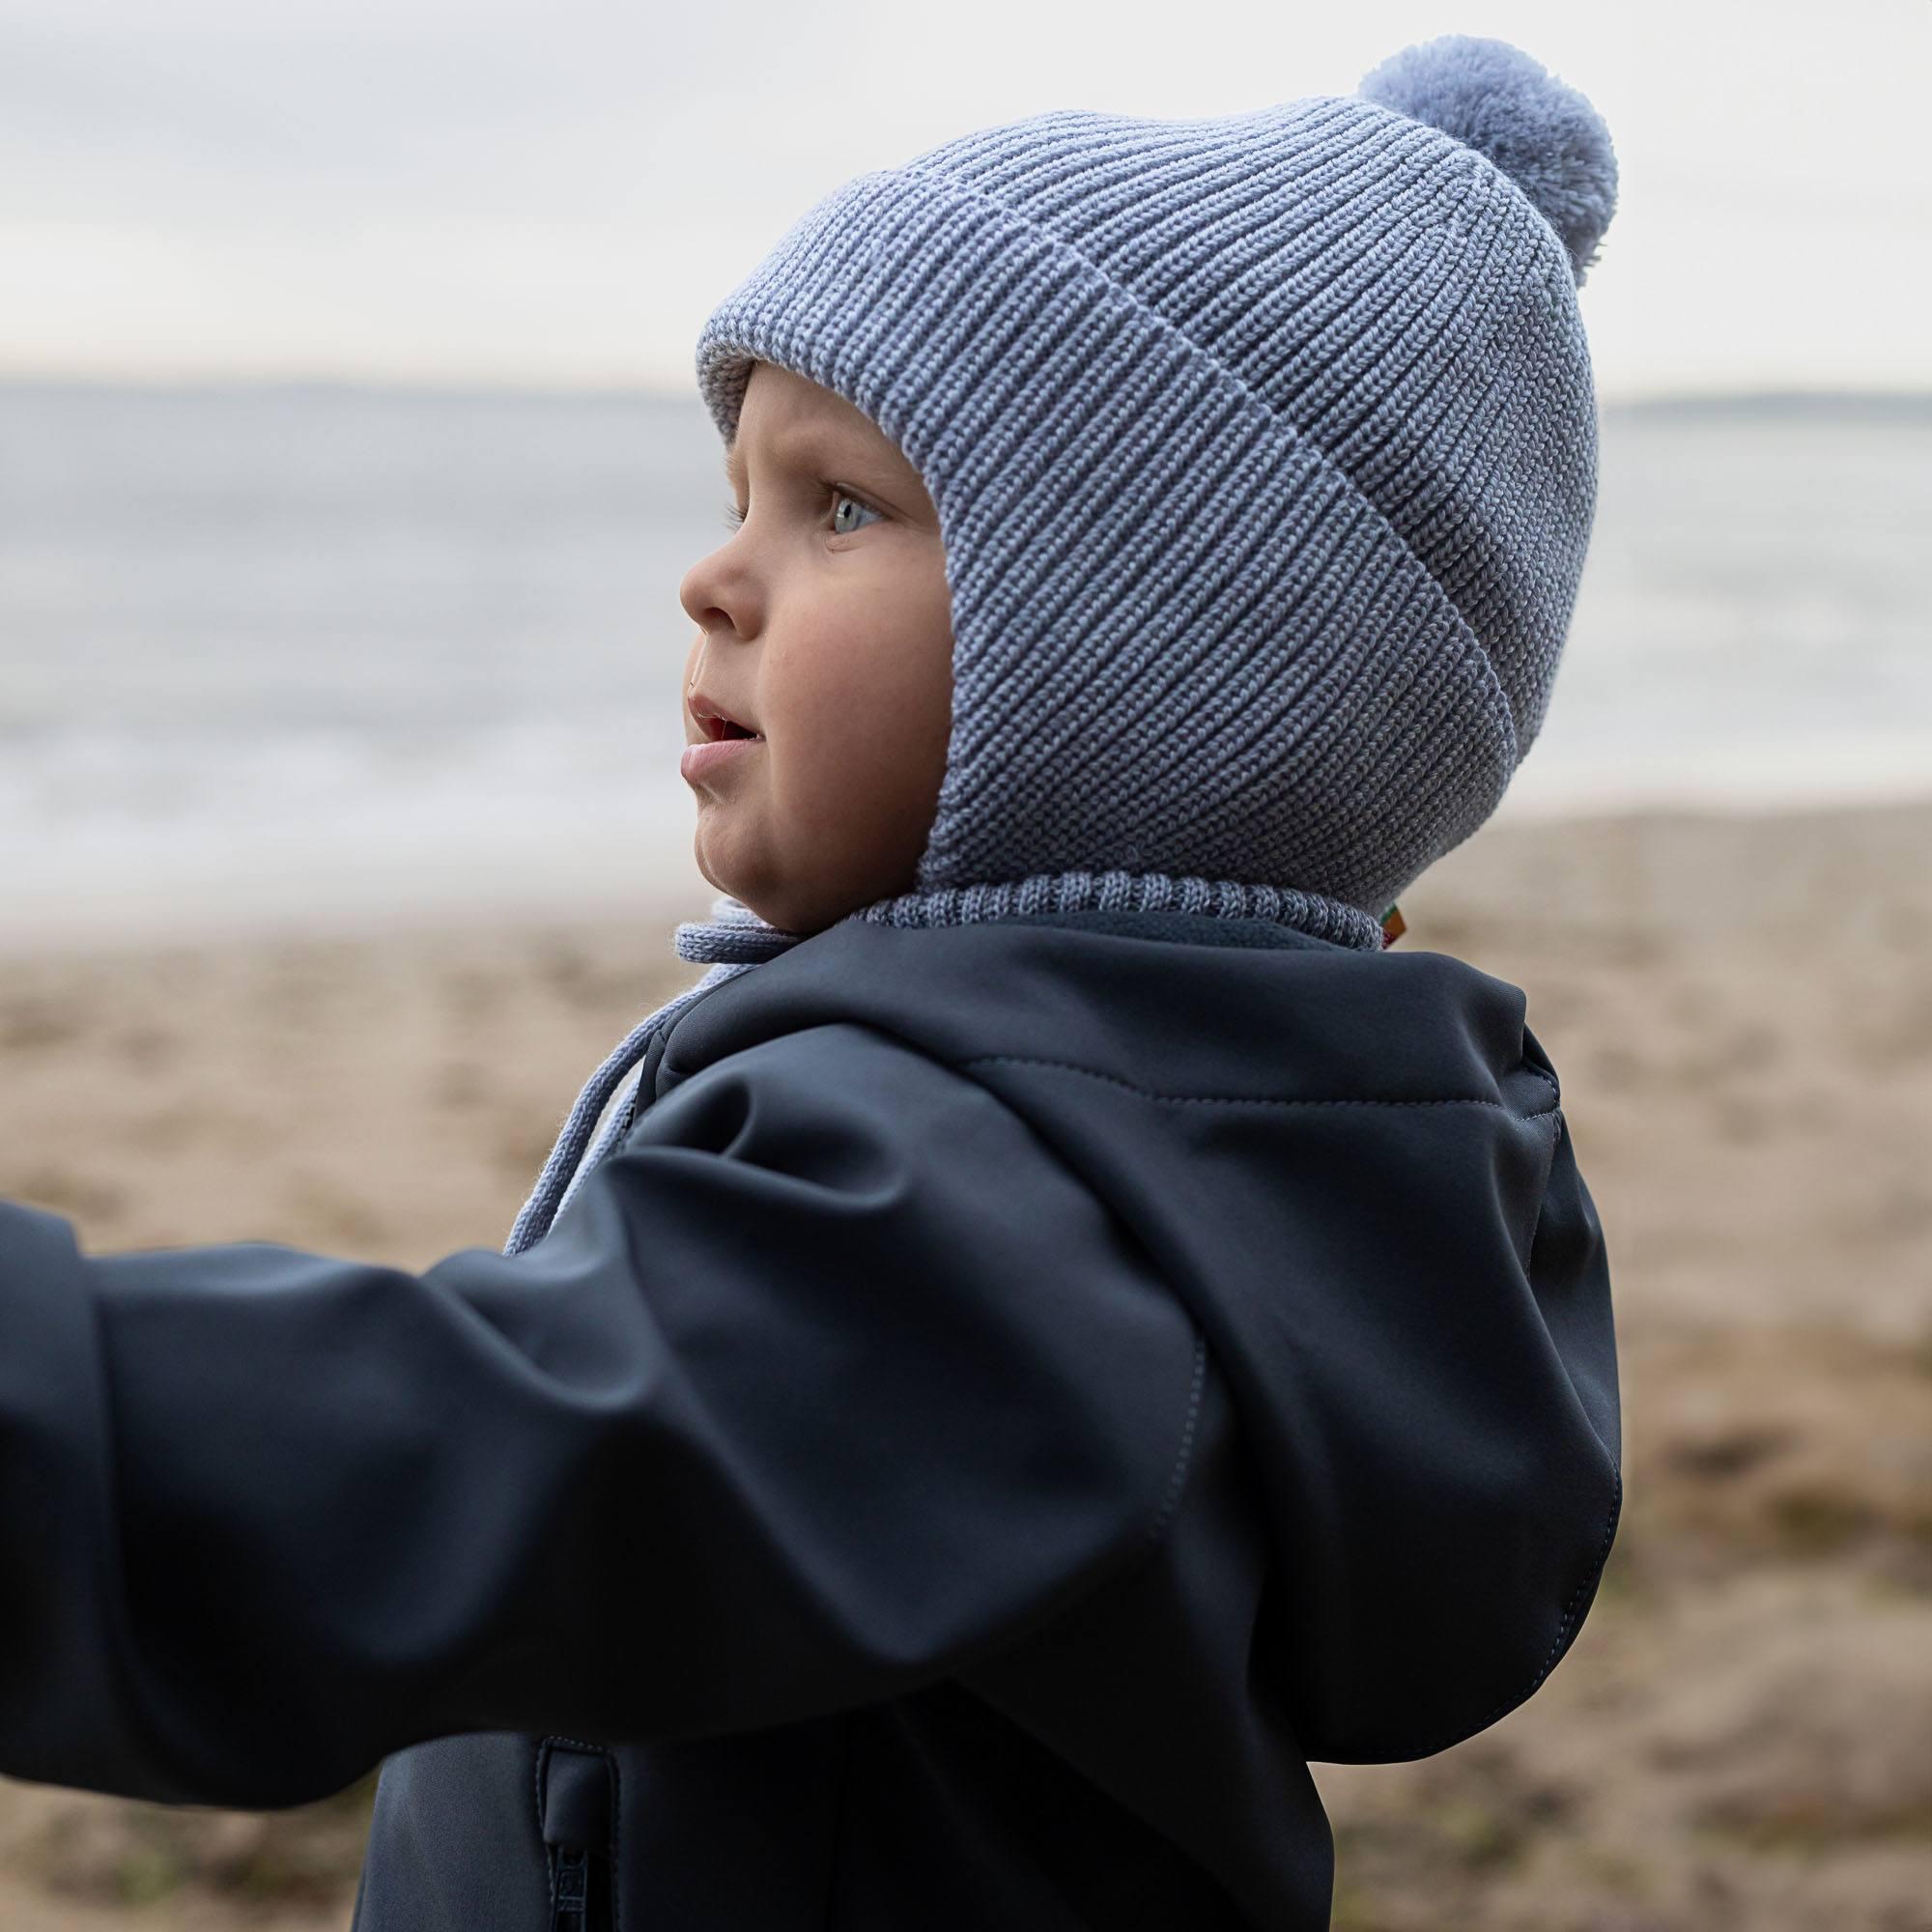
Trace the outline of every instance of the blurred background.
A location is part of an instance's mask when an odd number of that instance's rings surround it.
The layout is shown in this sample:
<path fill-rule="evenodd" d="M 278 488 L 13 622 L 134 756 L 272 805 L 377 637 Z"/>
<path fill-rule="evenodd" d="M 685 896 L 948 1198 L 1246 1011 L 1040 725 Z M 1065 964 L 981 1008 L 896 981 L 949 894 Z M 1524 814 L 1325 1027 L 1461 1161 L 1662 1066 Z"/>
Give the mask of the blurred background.
<path fill-rule="evenodd" d="M 708 910 L 678 754 L 683 573 L 724 535 L 720 451 L 690 367 L 702 319 L 820 193 L 976 127 L 1066 105 L 1174 119 L 1341 92 L 1395 48 L 1450 30 L 1510 39 L 1592 98 L 1621 163 L 1620 209 L 1582 294 L 1604 419 L 1598 526 L 1549 719 L 1496 818 L 1404 895 L 1405 946 L 1453 952 L 1523 987 L 1606 1231 L 1618 1298 L 1628 1503 L 1602 1594 L 1575 1648 L 1531 1703 L 1465 1746 L 1406 1767 L 1316 1767 L 1335 1823 L 1343 1932 L 1932 1927 L 1932 169 L 1921 134 L 1932 13 L 1922 0 L 1553 9 L 1527 4 L 1298 6 L 1115 6 L 696 10 L 376 0 L 0 0 L 0 1194 L 67 1212 L 95 1250 L 255 1237 L 412 1265 L 501 1239 L 582 1078 L 632 1022 L 697 975 L 669 951 L 671 924 Z M 369 1779 L 327 1804 L 272 1815 L 174 1810 L 0 1779 L 0 1925 L 345 1928 L 366 1824 Z"/>

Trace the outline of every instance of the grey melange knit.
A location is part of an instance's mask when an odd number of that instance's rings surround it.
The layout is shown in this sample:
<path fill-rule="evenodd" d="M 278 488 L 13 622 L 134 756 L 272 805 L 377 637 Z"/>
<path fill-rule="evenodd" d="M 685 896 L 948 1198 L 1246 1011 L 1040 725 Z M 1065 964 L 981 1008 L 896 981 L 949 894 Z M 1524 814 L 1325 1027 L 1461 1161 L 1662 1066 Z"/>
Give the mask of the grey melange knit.
<path fill-rule="evenodd" d="M 939 513 L 952 608 L 953 716 L 935 818 L 908 894 L 848 915 L 908 924 L 997 916 L 1016 904 L 1194 904 L 1214 913 L 1279 918 L 1373 953 L 1398 893 L 1490 817 L 1543 724 L 1578 584 L 1597 496 L 1596 402 L 1577 294 L 1614 209 L 1616 170 L 1606 128 L 1587 100 L 1506 42 L 1446 35 L 1384 61 L 1351 97 L 1307 97 L 1242 115 L 1171 122 L 1065 109 L 977 131 L 848 182 L 810 209 L 702 327 L 696 356 L 699 392 L 728 444 L 754 361 L 781 364 L 838 393 L 870 417 L 915 465 Z M 508 1242 L 515 1253 L 551 1225 L 603 1110 L 660 1026 L 713 986 L 794 943 L 729 896 L 676 936 L 679 956 L 715 962 L 698 982 L 641 1023 L 586 1086 Z M 582 1171 L 594 1168 L 631 1120 L 627 1098 Z"/>

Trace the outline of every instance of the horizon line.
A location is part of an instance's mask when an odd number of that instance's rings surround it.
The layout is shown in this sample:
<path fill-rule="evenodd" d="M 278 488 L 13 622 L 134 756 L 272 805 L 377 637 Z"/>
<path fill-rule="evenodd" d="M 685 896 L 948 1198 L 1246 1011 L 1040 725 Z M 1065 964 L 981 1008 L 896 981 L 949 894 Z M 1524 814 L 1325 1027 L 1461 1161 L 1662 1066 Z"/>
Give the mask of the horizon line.
<path fill-rule="evenodd" d="M 457 379 L 446 383 L 411 375 L 390 376 L 316 372 L 250 374 L 159 373 L 15 369 L 0 366 L 0 389 L 77 390 L 185 395 L 206 394 L 320 392 L 444 400 L 574 402 L 656 401 L 702 403 L 695 383 L 675 384 L 644 380 L 594 383 L 549 383 L 528 379 Z M 1662 411 L 1717 407 L 1733 409 L 1889 404 L 1932 410 L 1932 386 L 1797 384 L 1743 387 L 1656 386 L 1598 394 L 1599 408 L 1607 411 Z"/>

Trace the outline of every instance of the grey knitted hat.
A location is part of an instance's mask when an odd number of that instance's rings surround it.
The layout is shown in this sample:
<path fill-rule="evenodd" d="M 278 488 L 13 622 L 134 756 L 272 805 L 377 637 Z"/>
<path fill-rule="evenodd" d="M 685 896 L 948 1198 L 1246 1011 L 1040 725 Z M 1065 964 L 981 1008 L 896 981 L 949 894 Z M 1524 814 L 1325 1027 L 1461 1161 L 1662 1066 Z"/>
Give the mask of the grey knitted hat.
<path fill-rule="evenodd" d="M 1586 99 L 1506 42 L 1449 35 L 1395 54 L 1347 98 L 1315 96 L 1228 118 L 1162 121 L 1066 109 L 980 130 L 851 181 L 814 205 L 703 325 L 696 358 L 700 394 L 728 444 L 754 359 L 782 365 L 837 392 L 871 418 L 918 469 L 938 510 L 952 595 L 954 698 L 947 768 L 914 886 L 923 895 L 1076 871 L 1197 877 L 1318 895 L 1378 918 L 1407 883 L 1489 818 L 1542 724 L 1584 559 L 1597 486 L 1596 403 L 1577 293 L 1613 211 L 1617 174 L 1606 128 Z"/>

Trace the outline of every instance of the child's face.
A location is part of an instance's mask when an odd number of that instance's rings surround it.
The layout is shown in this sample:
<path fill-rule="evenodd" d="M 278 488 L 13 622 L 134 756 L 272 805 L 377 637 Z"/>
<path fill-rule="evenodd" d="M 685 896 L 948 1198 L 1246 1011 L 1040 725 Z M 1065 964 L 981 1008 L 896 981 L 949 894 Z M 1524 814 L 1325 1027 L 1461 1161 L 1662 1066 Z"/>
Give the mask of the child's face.
<path fill-rule="evenodd" d="M 701 629 L 687 658 L 684 707 L 687 747 L 708 743 L 714 728 L 692 709 L 698 698 L 763 736 L 695 763 L 688 749 L 682 768 L 698 800 L 694 854 L 704 877 L 781 929 L 814 933 L 859 906 L 908 889 L 936 810 L 951 728 L 952 649 L 950 598 L 937 513 L 914 467 L 867 415 L 834 392 L 777 364 L 754 364 L 726 467 L 742 526 L 684 576 L 679 601 Z"/>

